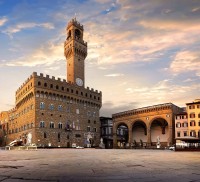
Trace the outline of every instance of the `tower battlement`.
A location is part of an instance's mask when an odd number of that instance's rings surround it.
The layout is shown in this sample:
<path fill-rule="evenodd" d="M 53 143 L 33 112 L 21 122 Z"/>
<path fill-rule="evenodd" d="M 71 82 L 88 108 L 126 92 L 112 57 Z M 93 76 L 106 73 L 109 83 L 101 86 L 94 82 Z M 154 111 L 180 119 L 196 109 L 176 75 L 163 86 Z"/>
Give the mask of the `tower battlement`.
<path fill-rule="evenodd" d="M 74 18 L 68 23 L 67 28 L 68 29 L 73 25 L 82 30 L 83 30 L 83 25 L 79 23 L 76 19 L 77 18 Z"/>

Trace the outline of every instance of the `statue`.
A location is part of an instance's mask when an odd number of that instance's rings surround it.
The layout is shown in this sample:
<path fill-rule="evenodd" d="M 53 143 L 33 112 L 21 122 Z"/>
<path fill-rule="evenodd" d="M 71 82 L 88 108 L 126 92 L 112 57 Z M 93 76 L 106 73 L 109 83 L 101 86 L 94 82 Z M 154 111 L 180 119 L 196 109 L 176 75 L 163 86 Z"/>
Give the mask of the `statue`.
<path fill-rule="evenodd" d="M 27 143 L 25 144 L 30 145 L 31 145 L 32 141 L 32 134 L 30 133 L 28 133 L 27 138 Z"/>
<path fill-rule="evenodd" d="M 160 138 L 161 137 L 157 136 L 157 148 L 160 148 L 161 144 L 160 146 Z"/>
<path fill-rule="evenodd" d="M 88 133 L 87 138 L 87 147 L 90 148 L 91 148 L 91 141 L 92 137 L 90 133 Z"/>
<path fill-rule="evenodd" d="M 99 147 L 103 149 L 105 149 L 105 144 L 103 142 L 103 138 L 101 138 L 100 141 Z"/>
<path fill-rule="evenodd" d="M 143 147 L 143 142 L 140 138 L 140 146 Z"/>

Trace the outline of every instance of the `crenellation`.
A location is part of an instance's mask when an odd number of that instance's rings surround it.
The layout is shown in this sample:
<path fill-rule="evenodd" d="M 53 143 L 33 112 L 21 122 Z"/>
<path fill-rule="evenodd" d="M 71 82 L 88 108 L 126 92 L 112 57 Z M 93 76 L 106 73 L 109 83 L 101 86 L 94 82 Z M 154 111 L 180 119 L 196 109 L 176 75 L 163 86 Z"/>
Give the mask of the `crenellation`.
<path fill-rule="evenodd" d="M 33 72 L 32 76 L 35 77 L 37 76 L 37 72 Z"/>
<path fill-rule="evenodd" d="M 40 73 L 40 77 L 44 77 L 43 73 Z"/>

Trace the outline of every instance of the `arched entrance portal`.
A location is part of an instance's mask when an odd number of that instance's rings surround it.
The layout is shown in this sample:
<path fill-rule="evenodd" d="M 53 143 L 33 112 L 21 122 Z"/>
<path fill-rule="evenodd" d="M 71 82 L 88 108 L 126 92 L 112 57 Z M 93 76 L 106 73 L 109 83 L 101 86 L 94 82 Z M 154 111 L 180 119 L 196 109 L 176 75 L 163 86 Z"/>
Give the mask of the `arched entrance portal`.
<path fill-rule="evenodd" d="M 158 118 L 154 119 L 151 123 L 150 127 L 151 137 L 151 144 L 152 146 L 156 146 L 159 142 L 162 147 L 165 146 L 169 145 L 168 144 L 169 136 L 169 128 L 168 123 L 165 119 L 161 118 Z"/>
<path fill-rule="evenodd" d="M 118 125 L 117 130 L 117 146 L 120 148 L 126 148 L 126 147 L 128 143 L 128 127 L 127 125 L 122 123 L 123 124 Z"/>
<path fill-rule="evenodd" d="M 147 140 L 147 127 L 145 123 L 141 120 L 137 120 L 139 121 L 135 121 L 132 127 L 133 143 L 132 145 L 135 147 L 142 147 L 146 146 Z"/>

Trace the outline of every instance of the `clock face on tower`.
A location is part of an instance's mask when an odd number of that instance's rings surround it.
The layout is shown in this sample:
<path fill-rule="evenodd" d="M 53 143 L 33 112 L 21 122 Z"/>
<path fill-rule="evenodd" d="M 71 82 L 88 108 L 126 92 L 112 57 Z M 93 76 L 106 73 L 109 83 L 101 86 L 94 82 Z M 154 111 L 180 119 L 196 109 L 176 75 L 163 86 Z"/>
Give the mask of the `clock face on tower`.
<path fill-rule="evenodd" d="M 83 86 L 83 82 L 82 79 L 78 78 L 76 78 L 76 84 L 79 86 Z"/>

